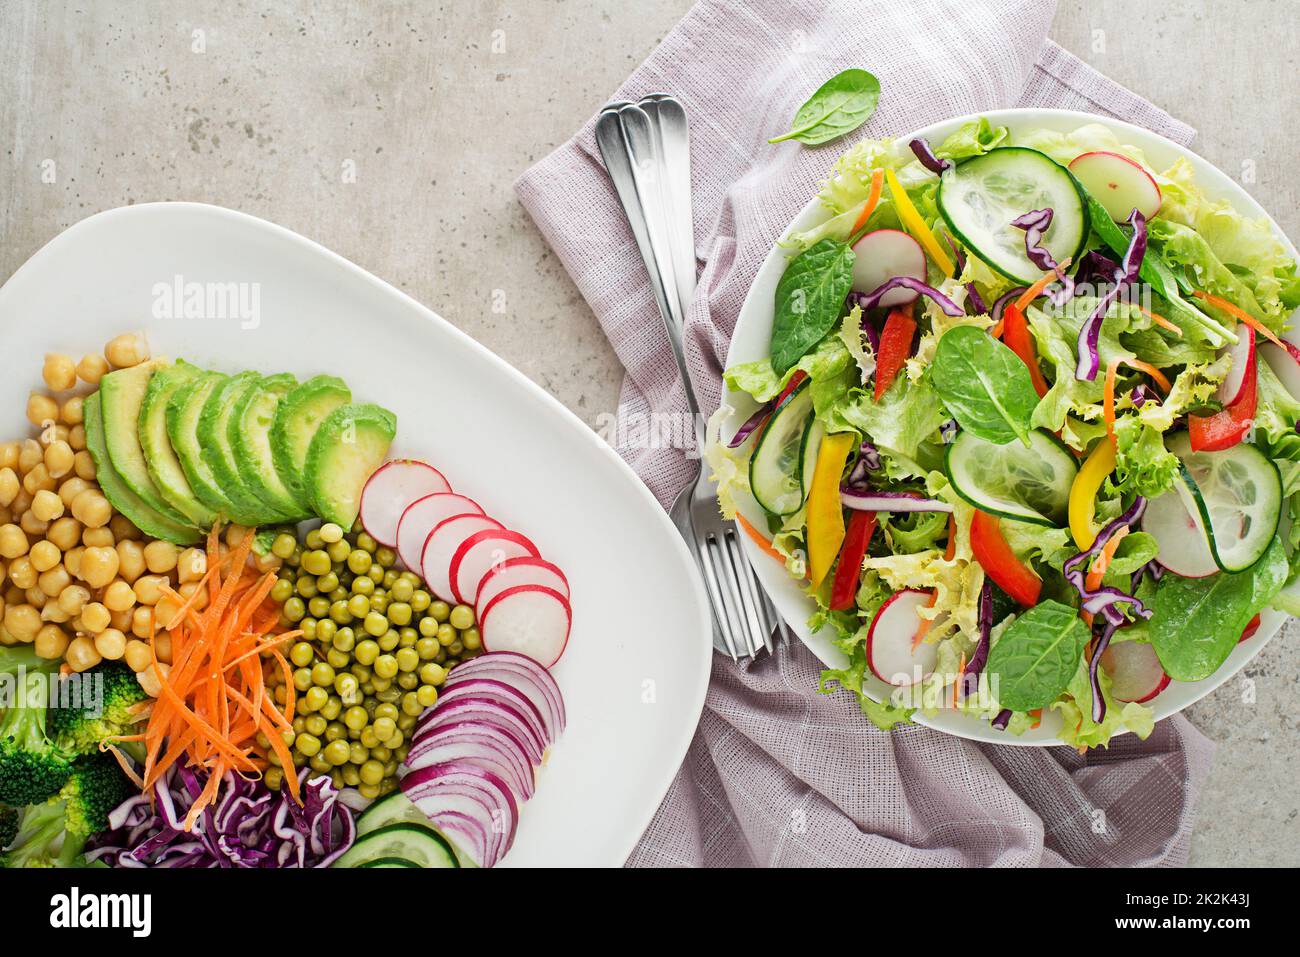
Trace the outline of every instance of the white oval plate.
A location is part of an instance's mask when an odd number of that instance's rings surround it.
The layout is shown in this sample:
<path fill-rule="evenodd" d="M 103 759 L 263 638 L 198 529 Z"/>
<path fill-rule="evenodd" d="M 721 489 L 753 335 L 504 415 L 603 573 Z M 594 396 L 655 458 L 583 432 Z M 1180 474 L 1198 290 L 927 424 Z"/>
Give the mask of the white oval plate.
<path fill-rule="evenodd" d="M 609 447 L 550 395 L 427 308 L 348 261 L 288 230 L 237 212 L 198 204 L 152 204 L 115 209 L 79 222 L 43 247 L 0 288 L 6 403 L 0 436 L 25 436 L 31 431 L 23 413 L 27 390 L 38 387 L 45 352 L 98 352 L 112 335 L 144 328 L 155 353 L 184 358 L 217 370 L 337 374 L 348 381 L 359 401 L 378 402 L 398 414 L 398 436 L 391 455 L 425 457 L 502 522 L 527 534 L 570 578 L 575 618 L 569 645 L 554 672 L 567 702 L 568 726 L 541 772 L 536 796 L 523 808 L 517 839 L 505 863 L 517 866 L 621 866 L 650 820 L 687 751 L 702 708 L 711 658 L 711 626 L 706 600 L 685 543 L 643 484 Z M 184 283 L 241 283 L 249 307 L 255 290 L 260 319 L 166 318 L 167 287 Z"/>
<path fill-rule="evenodd" d="M 1010 109 L 945 120 L 898 139 L 905 143 L 917 135 L 937 144 L 963 124 L 983 114 L 995 124 L 1016 130 L 1047 129 L 1069 132 L 1086 123 L 1098 123 L 1112 129 L 1121 140 L 1141 148 L 1154 169 L 1165 170 L 1179 157 L 1187 158 L 1195 170 L 1198 182 L 1212 198 L 1228 201 L 1243 214 L 1266 217 L 1293 256 L 1297 250 L 1258 203 L 1233 180 L 1198 155 L 1150 131 L 1118 120 L 1075 111 L 1040 109 Z M 848 659 L 830 643 L 835 633 L 829 626 L 813 634 L 805 624 L 816 606 L 774 561 L 763 555 L 747 536 L 740 536 L 749 558 L 773 602 L 803 641 L 830 668 L 844 668 Z M 781 247 L 775 245 L 756 277 L 740 313 L 726 361 L 727 366 L 761 359 L 768 354 L 775 292 L 787 258 Z M 1282 612 L 1266 611 L 1255 636 L 1238 646 L 1214 675 L 1195 683 L 1172 683 L 1150 702 L 1158 720 L 1181 711 L 1231 678 L 1264 647 L 1287 618 Z M 1000 744 L 1043 746 L 1059 744 L 1060 713 L 1045 712 L 1041 726 L 1018 737 L 996 731 L 983 721 L 954 711 L 942 711 L 931 717 L 916 713 L 917 723 L 957 736 Z M 787 234 L 810 229 L 828 216 L 814 197 L 789 226 Z M 727 388 L 722 402 L 736 409 L 730 429 L 737 426 L 756 408 L 751 398 Z M 877 701 L 886 698 L 891 687 L 868 673 L 863 686 Z M 828 154 L 828 176 L 830 164 L 839 153 Z"/>

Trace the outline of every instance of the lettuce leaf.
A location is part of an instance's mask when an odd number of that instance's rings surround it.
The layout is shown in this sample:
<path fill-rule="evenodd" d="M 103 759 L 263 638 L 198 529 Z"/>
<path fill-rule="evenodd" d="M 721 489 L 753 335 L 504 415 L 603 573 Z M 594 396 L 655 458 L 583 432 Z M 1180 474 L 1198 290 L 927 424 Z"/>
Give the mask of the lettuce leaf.
<path fill-rule="evenodd" d="M 983 155 L 999 145 L 1007 138 L 1008 132 L 1007 127 L 994 127 L 986 116 L 966 123 L 955 132 L 949 135 L 934 151 L 936 156 L 956 161 Z"/>
<path fill-rule="evenodd" d="M 878 402 L 864 389 L 850 390 L 824 419 L 833 432 L 851 428 L 866 434 L 881 452 L 889 476 L 893 478 L 922 477 L 929 471 L 930 459 L 937 457 L 937 448 L 932 445 L 939 428 L 948 417 L 927 373 L 917 382 L 900 375 Z"/>
<path fill-rule="evenodd" d="M 1099 682 L 1107 708 L 1102 722 L 1098 723 L 1092 720 L 1092 693 L 1086 656 L 1068 687 L 1066 695 L 1052 704 L 1051 708 L 1061 713 L 1064 723 L 1059 737 L 1066 744 L 1079 749 L 1101 746 L 1107 747 L 1112 736 L 1129 730 L 1142 739 L 1148 737 L 1155 726 L 1154 710 L 1137 702 L 1119 703 L 1110 694 L 1111 680 L 1104 670 L 1100 671 Z"/>

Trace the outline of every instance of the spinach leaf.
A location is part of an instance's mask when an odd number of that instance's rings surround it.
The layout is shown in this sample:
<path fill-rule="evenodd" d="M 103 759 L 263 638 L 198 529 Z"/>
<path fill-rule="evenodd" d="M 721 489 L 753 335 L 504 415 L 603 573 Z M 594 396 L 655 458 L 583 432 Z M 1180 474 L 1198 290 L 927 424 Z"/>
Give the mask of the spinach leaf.
<path fill-rule="evenodd" d="M 1218 669 L 1236 646 L 1249 620 L 1274 598 L 1285 584 L 1289 575 L 1289 566 L 1281 539 L 1276 538 L 1253 568 L 1236 574 L 1220 573 L 1203 579 L 1188 579 L 1167 573 L 1161 580 L 1153 601 L 1153 616 L 1148 626 L 1150 639 L 1161 665 L 1170 677 L 1179 681 L 1196 681 L 1208 677 Z"/>
<path fill-rule="evenodd" d="M 994 644 L 985 668 L 997 682 L 993 687 L 999 704 L 1014 711 L 1027 711 L 1048 706 L 1064 692 L 1077 671 L 1090 632 L 1074 608 L 1052 600 L 1045 600 L 1014 621 Z"/>
<path fill-rule="evenodd" d="M 796 114 L 790 131 L 767 142 L 775 143 L 794 138 L 808 145 L 819 145 L 850 132 L 866 122 L 874 112 L 880 96 L 880 84 L 875 76 L 864 70 L 855 68 L 843 71 L 826 82 L 802 105 Z"/>
<path fill-rule="evenodd" d="M 839 319 L 852 284 L 852 272 L 855 254 L 847 244 L 831 239 L 823 239 L 795 257 L 789 263 L 777 287 L 770 351 L 772 368 L 777 376 L 782 376 L 831 331 Z"/>
<path fill-rule="evenodd" d="M 987 441 L 1004 446 L 1018 438 L 1028 447 L 1032 415 L 1039 400 L 1026 365 L 1011 349 L 975 326 L 956 326 L 945 333 L 939 341 L 933 362 L 933 384 L 947 408 L 962 428 Z"/>

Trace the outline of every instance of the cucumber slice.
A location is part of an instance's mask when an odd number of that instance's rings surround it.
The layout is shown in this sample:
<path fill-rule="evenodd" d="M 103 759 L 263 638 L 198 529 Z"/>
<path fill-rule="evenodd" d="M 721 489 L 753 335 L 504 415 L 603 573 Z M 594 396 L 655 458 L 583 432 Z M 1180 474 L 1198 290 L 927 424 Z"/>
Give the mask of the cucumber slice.
<path fill-rule="evenodd" d="M 357 865 L 361 868 L 420 868 L 419 864 L 400 858 L 380 858 Z"/>
<path fill-rule="evenodd" d="M 948 448 L 945 459 L 945 468 L 954 490 L 971 505 L 1002 518 L 1050 527 L 1063 527 L 1068 519 L 1069 492 L 1078 470 L 1077 461 L 1067 447 L 1053 436 L 1040 429 L 1030 432 L 1029 448 L 1018 442 L 998 445 L 962 431 Z"/>
<path fill-rule="evenodd" d="M 356 818 L 356 834 L 358 838 L 386 826 L 402 823 L 414 824 L 428 828 L 433 828 L 427 816 L 399 789 L 377 800 Z"/>
<path fill-rule="evenodd" d="M 337 868 L 358 868 L 384 859 L 401 858 L 423 868 L 455 868 L 459 866 L 454 852 L 448 842 L 432 828 L 411 823 L 397 823 L 379 828 L 357 838 L 351 847 L 331 865 Z"/>
<path fill-rule="evenodd" d="M 801 482 L 804 501 L 810 493 L 817 460 L 822 440 L 825 434 L 825 427 L 813 417 L 809 422 L 804 434 L 801 456 Z"/>
<path fill-rule="evenodd" d="M 963 244 L 996 271 L 1020 284 L 1031 285 L 1043 272 L 1026 257 L 1025 231 L 1012 225 L 1013 220 L 1028 212 L 1049 207 L 1053 210 L 1052 223 L 1041 243 L 1058 263 L 1081 255 L 1089 233 L 1089 216 L 1085 196 L 1069 171 L 1041 152 L 1024 147 L 1000 147 L 951 167 L 942 174 L 936 198 L 938 209 L 951 231 Z"/>
<path fill-rule="evenodd" d="M 1219 451 L 1192 452 L 1187 433 L 1178 433 L 1167 440 L 1167 446 L 1182 462 L 1186 485 L 1208 535 L 1210 549 L 1215 562 L 1222 571 L 1234 573 L 1249 569 L 1262 557 L 1276 534 L 1281 516 L 1283 500 L 1281 478 L 1276 465 L 1254 446 L 1244 443 Z"/>
<path fill-rule="evenodd" d="M 757 502 L 767 511 L 778 516 L 795 513 L 802 505 L 806 494 L 805 485 L 811 478 L 811 471 L 806 460 L 807 448 L 812 431 L 810 425 L 813 414 L 812 396 L 808 384 L 810 380 L 805 379 L 775 410 L 761 433 L 750 461 L 749 474 L 751 489 Z M 805 471 L 810 472 L 807 480 L 802 476 Z"/>

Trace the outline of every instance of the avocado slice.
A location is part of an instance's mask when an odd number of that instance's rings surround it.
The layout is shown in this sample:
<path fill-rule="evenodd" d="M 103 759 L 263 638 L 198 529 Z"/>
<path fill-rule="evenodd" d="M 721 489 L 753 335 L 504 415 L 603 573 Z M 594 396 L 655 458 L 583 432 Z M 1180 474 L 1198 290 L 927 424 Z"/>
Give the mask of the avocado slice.
<path fill-rule="evenodd" d="M 132 491 L 113 467 L 106 443 L 100 393 L 96 392 L 86 397 L 83 407 L 83 421 L 87 447 L 96 465 L 96 479 L 103 493 L 113 507 L 147 536 L 180 545 L 190 545 L 202 538 L 196 529 L 175 522 L 154 509 Z"/>
<path fill-rule="evenodd" d="M 141 443 L 138 428 L 144 397 L 155 371 L 169 366 L 171 361 L 159 358 L 128 368 L 117 370 L 103 377 L 100 384 L 100 404 L 106 445 L 112 465 L 130 490 L 154 510 L 178 524 L 190 524 L 185 515 L 167 503 L 150 475 Z"/>
<path fill-rule="evenodd" d="M 199 438 L 198 425 L 203 410 L 209 398 L 229 377 L 218 373 L 205 373 L 178 388 L 167 404 L 166 421 L 168 437 L 177 455 L 188 483 L 200 502 L 231 521 L 250 526 L 257 523 L 227 496 L 202 455 L 202 446 Z"/>
<path fill-rule="evenodd" d="M 312 440 L 324 419 L 338 407 L 351 402 L 351 391 L 342 379 L 328 375 L 318 375 L 300 384 L 281 400 L 270 433 L 270 445 L 275 466 L 281 481 L 302 509 L 310 512 L 313 508 L 313 501 L 305 483 L 305 469 L 308 450 Z"/>
<path fill-rule="evenodd" d="M 373 404 L 349 404 L 338 407 L 325 418 L 313 438 L 307 454 L 305 480 L 312 497 L 316 514 L 325 521 L 337 523 L 346 530 L 350 529 L 357 518 L 362 489 L 370 476 L 384 461 L 396 430 L 396 416 L 391 412 Z"/>
<path fill-rule="evenodd" d="M 240 524 L 259 525 L 286 519 L 270 503 L 262 500 L 243 483 L 230 438 L 236 408 L 249 391 L 255 389 L 261 377 L 258 372 L 246 371 L 228 377 L 213 390 L 204 405 L 197 424 L 197 435 L 201 456 L 216 480 L 217 486 L 244 520 L 236 519 Z"/>
<path fill-rule="evenodd" d="M 274 463 L 270 442 L 270 433 L 279 405 L 298 383 L 292 374 L 284 373 L 261 378 L 252 389 L 247 390 L 235 406 L 229 427 L 229 438 L 242 482 L 261 501 L 288 519 L 298 521 L 310 516 L 310 509 L 302 507 L 281 480 Z"/>
<path fill-rule="evenodd" d="M 179 388 L 203 374 L 202 370 L 182 360 L 178 360 L 172 365 L 159 368 L 150 379 L 143 398 L 138 427 L 138 435 L 149 474 L 164 500 L 190 523 L 200 528 L 211 528 L 220 518 L 219 512 L 205 505 L 195 496 L 167 433 L 166 413 L 169 401 Z"/>

